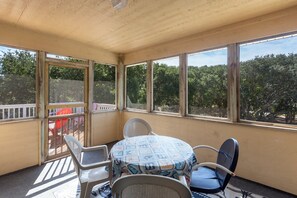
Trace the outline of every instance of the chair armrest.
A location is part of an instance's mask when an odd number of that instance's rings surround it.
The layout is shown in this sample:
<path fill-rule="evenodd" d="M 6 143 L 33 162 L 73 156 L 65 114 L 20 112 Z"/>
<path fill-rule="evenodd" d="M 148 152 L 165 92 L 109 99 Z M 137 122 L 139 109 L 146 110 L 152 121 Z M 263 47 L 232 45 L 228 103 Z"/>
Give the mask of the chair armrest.
<path fill-rule="evenodd" d="M 109 159 L 109 154 L 108 149 L 106 145 L 101 145 L 97 146 L 89 147 L 84 147 L 82 148 L 82 152 L 86 152 L 84 153 L 98 150 L 104 150 L 104 156 L 102 156 L 106 159 L 105 160 Z"/>
<path fill-rule="evenodd" d="M 79 164 L 80 169 L 85 170 L 92 169 L 100 167 L 109 165 L 110 167 L 111 165 L 111 160 L 108 160 L 104 161 L 96 163 L 89 164 L 87 165 Z"/>
<path fill-rule="evenodd" d="M 149 135 L 159 135 L 155 133 L 156 132 L 151 131 L 150 130 Z"/>
<path fill-rule="evenodd" d="M 184 185 L 188 187 L 185 177 L 186 176 L 181 175 L 183 176 L 179 176 L 179 181 Z"/>
<path fill-rule="evenodd" d="M 195 146 L 192 148 L 193 150 L 202 148 L 206 148 L 217 152 L 218 154 L 219 150 L 213 147 L 206 145 L 198 145 L 196 146 Z"/>
<path fill-rule="evenodd" d="M 197 170 L 199 167 L 204 166 L 215 166 L 217 168 L 221 169 L 229 174 L 233 176 L 235 176 L 235 173 L 231 171 L 223 166 L 216 163 L 210 162 L 203 162 L 201 163 L 196 165 L 191 169 L 193 170 Z"/>
<path fill-rule="evenodd" d="M 106 145 L 97 145 L 99 146 L 87 147 L 82 147 L 82 152 L 86 152 L 91 151 L 103 149 L 106 151 L 107 154 L 108 152 L 107 153 L 108 149 Z"/>

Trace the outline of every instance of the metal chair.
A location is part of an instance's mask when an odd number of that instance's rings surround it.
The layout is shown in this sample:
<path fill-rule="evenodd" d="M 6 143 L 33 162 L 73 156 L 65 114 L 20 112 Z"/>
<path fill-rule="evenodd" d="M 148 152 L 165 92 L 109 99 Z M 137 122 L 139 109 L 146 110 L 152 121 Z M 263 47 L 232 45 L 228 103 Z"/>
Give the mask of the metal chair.
<path fill-rule="evenodd" d="M 196 149 L 205 148 L 210 149 L 218 153 L 217 159 L 217 163 L 210 162 L 206 162 L 200 163 L 193 167 L 191 177 L 190 189 L 195 192 L 208 193 L 213 194 L 222 191 L 224 194 L 224 190 L 231 178 L 231 176 L 235 176 L 234 172 L 236 168 L 237 163 L 239 154 L 239 146 L 237 140 L 230 138 L 223 143 L 219 150 L 216 149 L 210 146 L 205 145 L 201 145 L 193 147 L 194 151 Z M 215 169 L 210 168 L 209 166 L 215 167 Z"/>
<path fill-rule="evenodd" d="M 168 177 L 156 175 L 149 175 L 130 175 L 124 176 L 118 179 L 113 183 L 112 188 L 112 192 L 113 198 L 170 198 L 191 198 L 192 196 L 191 192 L 188 187 L 181 182 L 175 179 Z"/>
<path fill-rule="evenodd" d="M 69 150 L 71 155 L 75 170 L 78 176 L 80 183 L 81 187 L 80 198 L 90 197 L 91 192 L 93 187 L 98 184 L 108 181 L 111 181 L 112 177 L 111 171 L 106 170 L 112 170 L 111 166 L 111 162 L 108 158 L 108 149 L 106 145 L 95 146 L 86 148 L 81 145 L 79 141 L 77 141 L 74 137 L 69 135 L 64 135 L 64 139 Z M 105 167 L 108 166 L 108 169 Z"/>
<path fill-rule="evenodd" d="M 143 135 L 156 135 L 152 130 L 151 126 L 144 120 L 139 118 L 134 118 L 130 119 L 125 123 L 123 133 L 124 138 L 126 138 Z"/>

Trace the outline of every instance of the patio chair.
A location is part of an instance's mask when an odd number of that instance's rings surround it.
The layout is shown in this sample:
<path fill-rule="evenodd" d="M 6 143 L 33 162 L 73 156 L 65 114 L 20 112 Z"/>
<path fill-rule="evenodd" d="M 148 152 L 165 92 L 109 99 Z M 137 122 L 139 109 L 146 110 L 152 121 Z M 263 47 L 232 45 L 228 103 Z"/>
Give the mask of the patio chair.
<path fill-rule="evenodd" d="M 49 124 L 49 129 L 52 133 L 54 137 L 58 135 L 60 134 L 57 132 L 61 131 L 61 135 L 67 131 L 67 126 L 69 119 L 70 118 L 59 118 L 61 119 L 57 119 L 53 122 Z M 59 110 L 58 110 L 56 114 L 57 115 L 67 115 L 72 114 L 72 108 L 63 108 Z M 63 128 L 63 132 L 62 130 Z"/>
<path fill-rule="evenodd" d="M 123 133 L 124 138 L 126 138 L 143 135 L 156 135 L 152 130 L 151 126 L 144 120 L 139 118 L 134 118 L 130 119 L 125 123 Z"/>
<path fill-rule="evenodd" d="M 191 192 L 188 187 L 181 182 L 175 179 L 168 177 L 156 175 L 150 175 L 141 174 L 137 175 L 130 175 L 124 176 L 118 179 L 113 183 L 112 188 L 112 192 L 113 198 L 170 198 L 191 198 L 192 196 Z"/>
<path fill-rule="evenodd" d="M 110 183 L 112 176 L 112 174 L 110 170 L 112 170 L 111 166 L 111 162 L 108 158 L 108 149 L 106 145 L 103 145 L 85 148 L 74 137 L 69 135 L 64 135 L 64 139 L 69 150 L 71 155 L 75 170 L 78 176 L 80 183 L 81 187 L 80 198 L 89 197 L 93 187 L 98 184 L 109 181 Z"/>
<path fill-rule="evenodd" d="M 209 149 L 218 153 L 217 159 L 217 163 L 209 162 L 204 162 L 200 163 L 193 167 L 191 175 L 190 189 L 195 192 L 208 193 L 212 194 L 217 193 L 221 191 L 223 192 L 231 178 L 231 176 L 235 176 L 234 172 L 236 168 L 237 163 L 239 154 L 239 146 L 237 140 L 230 138 L 223 143 L 219 150 L 216 149 L 210 146 L 205 145 L 201 145 L 193 147 L 194 151 L 196 149 L 205 148 Z M 215 167 L 215 169 L 209 168 L 211 167 Z"/>

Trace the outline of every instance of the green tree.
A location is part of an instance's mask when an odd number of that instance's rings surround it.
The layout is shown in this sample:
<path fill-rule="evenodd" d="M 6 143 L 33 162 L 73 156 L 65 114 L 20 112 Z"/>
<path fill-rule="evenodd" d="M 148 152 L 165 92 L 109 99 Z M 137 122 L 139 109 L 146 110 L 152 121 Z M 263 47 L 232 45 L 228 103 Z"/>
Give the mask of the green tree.
<path fill-rule="evenodd" d="M 99 103 L 115 104 L 115 97 L 116 91 L 115 86 L 116 68 L 113 66 L 100 64 L 96 63 L 94 69 L 94 81 L 93 98 L 94 102 Z"/>
<path fill-rule="evenodd" d="M 35 99 L 36 89 L 35 90 L 36 82 L 35 78 L 36 68 L 36 55 L 27 51 L 22 51 L 18 50 L 12 51 L 11 50 L 6 52 L 2 52 L 3 55 L 0 58 L 0 105 L 13 104 L 20 104 L 35 103 Z"/>
<path fill-rule="evenodd" d="M 154 91 L 154 106 L 164 107 L 163 108 L 167 107 L 166 111 L 174 112 L 178 112 L 179 106 L 179 68 L 176 66 L 169 66 L 165 64 L 154 63 L 153 77 Z"/>
<path fill-rule="evenodd" d="M 50 103 L 76 102 L 83 102 L 84 100 L 84 69 L 75 68 L 61 67 L 53 65 L 50 65 L 49 70 L 49 99 Z"/>
<path fill-rule="evenodd" d="M 273 54 L 260 57 L 255 57 L 254 59 L 247 61 L 241 63 L 241 113 L 241 119 L 255 120 L 269 122 L 293 123 L 295 120 L 297 100 L 297 94 L 296 90 L 297 84 L 297 54 L 292 54 L 286 55 L 282 54 L 276 55 Z"/>
<path fill-rule="evenodd" d="M 142 107 L 146 104 L 146 73 L 147 71 L 146 64 L 138 64 L 140 65 L 130 66 L 132 67 L 127 67 L 127 81 L 126 79 L 127 85 L 126 84 L 127 90 L 127 101 L 128 107 L 133 107 L 128 103 L 138 104 L 138 108 L 144 108 L 146 107 Z M 143 104 L 140 107 L 139 104 Z"/>
<path fill-rule="evenodd" d="M 189 109 L 189 113 L 194 114 L 213 116 L 220 117 L 227 117 L 227 65 L 217 65 L 215 66 L 203 66 L 201 67 L 189 66 L 188 71 L 188 88 L 189 92 L 188 99 Z"/>

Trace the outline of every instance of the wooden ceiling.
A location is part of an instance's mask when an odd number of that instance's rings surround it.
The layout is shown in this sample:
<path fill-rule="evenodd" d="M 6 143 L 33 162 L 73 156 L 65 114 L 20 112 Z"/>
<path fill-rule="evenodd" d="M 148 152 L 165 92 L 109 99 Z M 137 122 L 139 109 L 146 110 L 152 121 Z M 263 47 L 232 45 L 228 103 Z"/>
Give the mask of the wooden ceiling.
<path fill-rule="evenodd" d="M 23 27 L 24 28 L 65 38 L 108 50 L 109 51 L 119 53 L 126 53 L 135 51 L 159 44 L 168 42 L 173 40 L 241 21 L 270 13 L 297 5 L 297 0 L 128 0 L 128 5 L 121 10 L 117 10 L 112 7 L 110 0 L 0 0 L 0 21 Z"/>

